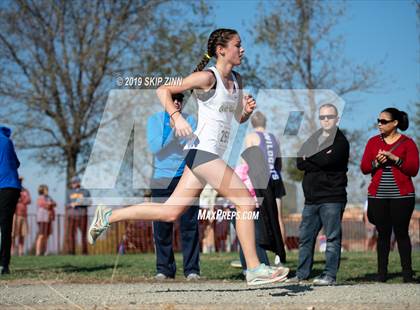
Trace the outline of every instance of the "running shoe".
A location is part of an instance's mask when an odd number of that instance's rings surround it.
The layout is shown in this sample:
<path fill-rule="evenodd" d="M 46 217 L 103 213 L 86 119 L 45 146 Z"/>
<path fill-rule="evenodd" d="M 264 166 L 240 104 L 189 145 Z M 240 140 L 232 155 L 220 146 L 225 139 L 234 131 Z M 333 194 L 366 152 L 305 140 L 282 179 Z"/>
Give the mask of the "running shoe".
<path fill-rule="evenodd" d="M 231 261 L 230 266 L 234 268 L 242 268 L 242 265 L 240 260 L 233 260 L 235 261 Z"/>
<path fill-rule="evenodd" d="M 281 261 L 279 256 L 277 255 L 276 254 L 274 262 L 274 266 L 282 267 L 283 265 Z"/>
<path fill-rule="evenodd" d="M 112 213 L 112 209 L 106 207 L 102 205 L 99 205 L 96 209 L 94 217 L 92 222 L 89 228 L 87 238 L 89 243 L 93 245 L 94 245 L 98 237 L 107 230 L 110 226 L 108 220 L 109 217 Z"/>
<path fill-rule="evenodd" d="M 333 278 L 327 275 L 321 275 L 313 280 L 313 284 L 319 286 L 327 286 L 336 285 L 336 280 Z"/>
<path fill-rule="evenodd" d="M 282 272 L 286 272 L 286 270 L 288 274 L 290 270 L 290 269 L 286 267 L 285 268 L 282 264 L 282 266 L 269 266 L 271 269 L 276 270 L 280 270 Z"/>
<path fill-rule="evenodd" d="M 186 278 L 187 281 L 193 281 L 191 282 L 198 281 L 200 280 L 200 276 L 196 273 L 190 273 Z"/>
<path fill-rule="evenodd" d="M 301 284 L 303 283 L 303 279 L 298 278 L 300 277 L 295 276 L 294 277 L 288 278 L 285 282 L 289 284 Z"/>
<path fill-rule="evenodd" d="M 264 264 L 259 264 L 261 265 L 254 270 L 247 270 L 246 275 L 247 284 L 250 286 L 267 284 L 275 282 L 280 282 L 285 281 L 289 272 L 289 268 L 281 267 L 271 267 Z"/>
<path fill-rule="evenodd" d="M 162 281 L 169 279 L 169 277 L 162 273 L 157 273 L 154 278 L 155 280 Z"/>

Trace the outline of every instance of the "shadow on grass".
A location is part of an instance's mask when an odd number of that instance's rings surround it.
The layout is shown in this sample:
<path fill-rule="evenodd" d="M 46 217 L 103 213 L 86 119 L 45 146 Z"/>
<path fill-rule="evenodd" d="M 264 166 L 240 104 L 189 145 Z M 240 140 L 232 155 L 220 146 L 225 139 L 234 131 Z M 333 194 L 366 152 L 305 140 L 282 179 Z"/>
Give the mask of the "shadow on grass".
<path fill-rule="evenodd" d="M 325 258 L 317 258 L 319 259 L 314 259 L 313 262 L 313 264 L 325 264 L 326 262 Z M 344 261 L 348 260 L 350 258 L 342 256 L 341 256 L 340 260 L 341 262 Z"/>
<path fill-rule="evenodd" d="M 361 276 L 350 278 L 348 278 L 344 281 L 355 282 L 378 282 L 377 279 L 377 273 L 369 273 Z M 387 280 L 392 280 L 396 278 L 402 278 L 402 273 L 400 272 L 396 272 L 394 273 L 388 273 L 387 278 Z M 415 278 L 415 282 L 413 283 L 420 283 L 420 279 L 419 278 Z M 353 283 L 348 283 L 351 284 L 355 284 Z"/>
<path fill-rule="evenodd" d="M 83 266 L 65 265 L 60 268 L 63 272 L 67 273 L 71 273 L 84 272 L 82 273 L 89 272 L 95 272 L 105 270 L 109 270 L 114 268 L 114 265 L 110 264 L 105 264 L 101 265 L 88 267 Z M 118 268 L 123 267 L 131 267 L 130 265 L 126 265 L 118 264 Z"/>
<path fill-rule="evenodd" d="M 57 266 L 53 268 L 49 267 L 36 268 L 36 271 L 45 271 L 43 270 L 56 272 L 73 273 L 80 273 L 78 272 L 84 273 L 95 272 L 105 270 L 111 270 L 115 267 L 114 266 L 113 264 L 106 264 L 87 267 L 88 266 L 80 266 L 68 264 L 60 266 Z M 34 268 L 30 268 L 32 269 L 17 269 L 14 271 L 21 273 L 30 272 L 34 272 Z M 118 264 L 118 267 L 131 267 L 131 265 L 126 265 Z"/>

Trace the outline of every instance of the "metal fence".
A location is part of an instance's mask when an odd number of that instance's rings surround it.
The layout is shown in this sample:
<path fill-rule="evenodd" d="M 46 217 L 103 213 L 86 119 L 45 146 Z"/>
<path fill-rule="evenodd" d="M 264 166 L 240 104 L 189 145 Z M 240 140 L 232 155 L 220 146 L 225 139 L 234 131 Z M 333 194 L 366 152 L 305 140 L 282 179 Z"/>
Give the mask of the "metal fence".
<path fill-rule="evenodd" d="M 94 247 L 89 245 L 88 250 L 88 254 L 137 253 L 154 252 L 153 234 L 152 223 L 148 221 L 126 221 L 114 225 L 107 231 L 106 235 L 100 238 Z M 199 221 L 200 242 L 201 250 L 205 252 L 225 252 L 236 251 L 238 247 L 238 243 L 233 227 L 229 221 Z M 363 251 L 366 237 L 366 231 L 363 221 L 344 219 L 342 223 L 343 231 L 343 238 L 342 242 L 343 250 L 352 251 Z M 66 243 L 65 221 L 66 217 L 60 213 L 52 224 L 53 229 L 48 241 L 47 254 L 64 254 Z M 286 244 L 288 250 L 292 250 L 297 249 L 298 245 L 299 225 L 301 220 L 293 219 L 285 219 L 286 232 L 288 237 Z M 35 243 L 37 235 L 38 227 L 36 220 L 36 215 L 30 214 L 28 217 L 28 234 L 25 240 L 25 254 L 34 254 Z M 420 218 L 412 218 L 410 225 L 410 234 L 413 250 L 420 250 Z M 173 242 L 175 251 L 180 251 L 181 246 L 179 228 L 179 223 L 174 223 L 174 238 Z M 76 254 L 81 254 L 81 238 L 83 237 L 80 232 L 77 233 Z M 321 231 L 317 241 L 316 249 L 322 248 L 323 239 Z M 89 223 L 92 219 L 90 216 Z"/>

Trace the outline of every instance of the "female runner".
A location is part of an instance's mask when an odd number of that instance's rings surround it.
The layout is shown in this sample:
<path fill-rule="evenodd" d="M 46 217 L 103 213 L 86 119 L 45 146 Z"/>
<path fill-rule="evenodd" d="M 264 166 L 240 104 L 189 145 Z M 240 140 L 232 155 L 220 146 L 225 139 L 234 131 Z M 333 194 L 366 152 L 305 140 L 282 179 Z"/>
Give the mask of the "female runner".
<path fill-rule="evenodd" d="M 255 201 L 251 196 L 246 187 L 237 175 L 221 158 L 227 146 L 233 117 L 240 123 L 247 121 L 257 104 L 251 95 L 242 96 L 242 80 L 240 75 L 232 70 L 234 66 L 240 65 L 244 52 L 239 35 L 234 29 L 217 29 L 209 36 L 207 52 L 192 74 L 185 78 L 181 86 L 162 86 L 158 88 L 157 94 L 161 103 L 170 116 L 173 129 L 177 137 L 192 137 L 187 146 L 186 165 L 184 172 L 174 192 L 165 203 L 144 203 L 115 210 L 101 206 L 96 209 L 95 216 L 88 232 L 88 239 L 91 244 L 113 223 L 128 220 L 146 220 L 171 222 L 177 220 L 199 196 L 207 182 L 217 190 L 220 195 L 230 200 L 236 207 L 237 211 L 236 224 L 237 234 L 243 250 L 247 266 L 246 279 L 248 285 L 256 285 L 282 281 L 286 279 L 289 269 L 282 267 L 271 267 L 260 263 L 256 254 L 254 225 L 253 221 L 244 216 L 255 210 Z M 174 104 L 172 98 L 173 94 L 180 93 L 194 89 L 198 104 L 198 124 L 196 130 L 193 134 L 191 127 Z M 212 57 L 216 57 L 216 65 L 206 70 L 202 71 Z"/>

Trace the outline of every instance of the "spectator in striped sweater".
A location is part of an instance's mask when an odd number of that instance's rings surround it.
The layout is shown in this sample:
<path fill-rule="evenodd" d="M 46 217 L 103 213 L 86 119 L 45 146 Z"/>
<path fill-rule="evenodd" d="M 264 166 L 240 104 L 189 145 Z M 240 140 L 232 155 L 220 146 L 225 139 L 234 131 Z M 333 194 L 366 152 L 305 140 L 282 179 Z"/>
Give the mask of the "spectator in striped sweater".
<path fill-rule="evenodd" d="M 400 257 L 404 282 L 413 282 L 413 275 L 411 253 L 411 243 L 408 231 L 410 221 L 415 205 L 415 193 L 412 178 L 417 175 L 419 168 L 419 153 L 415 142 L 407 136 L 400 133 L 399 130 L 404 131 L 408 128 L 409 124 L 407 113 L 394 108 L 387 108 L 381 112 L 377 121 L 380 134 L 371 138 L 366 145 L 361 164 L 361 169 L 364 174 L 371 174 L 372 178 L 368 190 L 368 217 L 370 222 L 377 226 L 378 234 L 377 248 L 378 270 L 378 281 L 385 282 L 387 278 L 387 270 L 391 236 L 393 229 L 397 241 Z"/>

